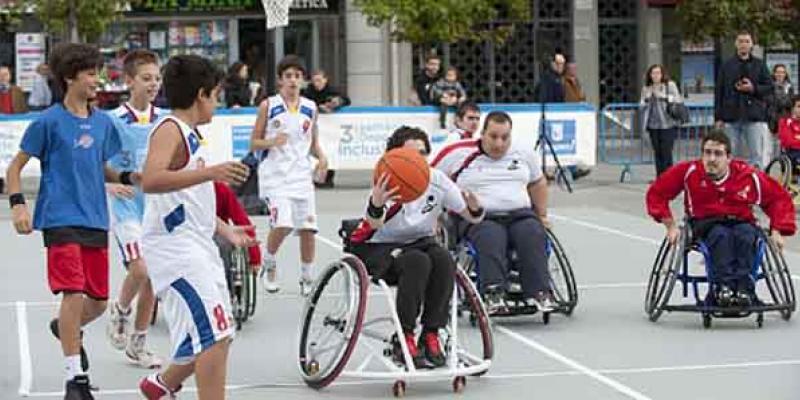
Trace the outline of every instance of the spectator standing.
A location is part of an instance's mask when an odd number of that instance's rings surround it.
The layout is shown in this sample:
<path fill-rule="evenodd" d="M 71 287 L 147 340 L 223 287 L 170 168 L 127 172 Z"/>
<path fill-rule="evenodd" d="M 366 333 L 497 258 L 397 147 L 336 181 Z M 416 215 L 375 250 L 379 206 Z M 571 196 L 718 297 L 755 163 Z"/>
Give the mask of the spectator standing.
<path fill-rule="evenodd" d="M 566 68 L 563 75 L 562 82 L 564 89 L 565 102 L 586 102 L 586 97 L 579 80 L 577 76 L 577 66 L 575 62 L 570 62 L 566 64 Z"/>
<path fill-rule="evenodd" d="M 421 105 L 435 105 L 434 101 L 431 96 L 431 90 L 434 84 L 440 79 L 441 58 L 434 54 L 426 56 L 425 65 L 423 72 L 415 81 L 414 87 L 418 98 Z"/>
<path fill-rule="evenodd" d="M 31 110 L 39 111 L 49 107 L 53 102 L 53 98 L 48 81 L 50 78 L 50 72 L 49 67 L 45 62 L 36 67 L 36 74 L 34 77 L 30 97 L 29 95 L 28 104 Z"/>
<path fill-rule="evenodd" d="M 9 114 L 24 113 L 28 111 L 24 93 L 22 89 L 12 83 L 11 69 L 7 66 L 0 66 L 0 114 Z"/>
<path fill-rule="evenodd" d="M 314 101 L 318 105 L 318 109 L 323 113 L 331 113 L 343 107 L 351 104 L 350 99 L 334 88 L 329 84 L 329 80 L 326 72 L 322 70 L 315 70 L 311 76 L 311 84 L 303 91 L 302 96 Z"/>
<path fill-rule="evenodd" d="M 664 67 L 659 64 L 654 64 L 648 68 L 645 78 L 645 83 L 641 92 L 640 104 L 643 108 L 642 115 L 642 128 L 649 132 L 655 160 L 656 176 L 660 176 L 666 170 L 673 165 L 673 148 L 677 133 L 678 123 L 668 114 L 668 104 L 674 102 L 682 102 L 682 97 L 677 86 L 674 81 L 670 80 Z"/>
<path fill-rule="evenodd" d="M 771 140 L 767 123 L 767 104 L 774 90 L 773 84 L 766 66 L 763 61 L 752 54 L 754 43 L 752 34 L 747 31 L 740 31 L 735 38 L 736 55 L 728 60 L 721 66 L 715 90 L 715 126 L 724 129 L 732 144 L 733 152 L 740 157 L 744 157 L 743 140 L 749 149 L 748 161 L 752 164 L 764 168 L 770 160 Z"/>
<path fill-rule="evenodd" d="M 251 105 L 251 94 L 248 80 L 249 76 L 248 66 L 242 62 L 235 62 L 229 69 L 225 82 L 225 101 L 227 108 L 247 107 Z"/>
<path fill-rule="evenodd" d="M 795 92 L 790 80 L 787 67 L 783 64 L 776 64 L 772 70 L 772 78 L 774 90 L 772 100 L 769 105 L 769 128 L 772 133 L 778 132 L 778 121 L 790 113 L 792 106 L 791 100 Z"/>

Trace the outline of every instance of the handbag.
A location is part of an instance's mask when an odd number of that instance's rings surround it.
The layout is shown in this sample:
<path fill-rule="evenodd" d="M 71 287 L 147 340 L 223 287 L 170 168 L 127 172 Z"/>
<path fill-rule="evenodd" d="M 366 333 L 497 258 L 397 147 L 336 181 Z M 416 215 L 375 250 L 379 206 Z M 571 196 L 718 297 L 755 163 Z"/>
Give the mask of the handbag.
<path fill-rule="evenodd" d="M 689 111 L 685 104 L 678 102 L 669 102 L 667 105 L 667 114 L 674 120 L 678 122 L 682 125 L 688 123 L 690 120 L 689 115 Z"/>

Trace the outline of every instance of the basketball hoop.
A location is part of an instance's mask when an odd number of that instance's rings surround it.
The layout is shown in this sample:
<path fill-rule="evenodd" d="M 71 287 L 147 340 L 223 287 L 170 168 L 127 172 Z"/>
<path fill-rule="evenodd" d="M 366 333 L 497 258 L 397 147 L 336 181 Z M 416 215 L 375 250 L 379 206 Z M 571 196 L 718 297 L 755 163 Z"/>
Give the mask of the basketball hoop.
<path fill-rule="evenodd" d="M 289 10 L 292 0 L 261 0 L 265 11 L 266 21 L 266 27 L 268 30 L 289 25 Z"/>

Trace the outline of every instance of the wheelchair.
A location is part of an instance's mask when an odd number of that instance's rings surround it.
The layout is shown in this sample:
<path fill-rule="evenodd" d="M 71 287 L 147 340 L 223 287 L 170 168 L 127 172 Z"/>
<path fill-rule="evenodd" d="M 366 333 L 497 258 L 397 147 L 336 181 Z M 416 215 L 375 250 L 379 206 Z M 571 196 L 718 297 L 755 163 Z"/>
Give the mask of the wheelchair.
<path fill-rule="evenodd" d="M 800 205 L 800 186 L 797 181 L 798 175 L 799 177 L 797 168 L 793 167 L 792 159 L 786 152 L 782 150 L 779 156 L 772 160 L 767 166 L 765 170 L 766 173 L 777 181 L 789 192 L 792 197 L 793 201 L 796 206 Z"/>
<path fill-rule="evenodd" d="M 574 273 L 569 260 L 560 242 L 551 229 L 546 228 L 546 252 L 550 279 L 549 286 L 557 306 L 555 310 L 542 313 L 542 322 L 549 325 L 551 313 L 558 313 L 568 316 L 572 314 L 578 303 L 578 293 Z M 508 278 L 509 286 L 505 301 L 508 312 L 506 313 L 491 315 L 500 317 L 536 314 L 539 310 L 534 306 L 527 305 L 523 296 L 517 257 L 513 249 L 509 248 L 508 252 L 509 272 Z M 477 250 L 474 245 L 465 239 L 461 239 L 456 246 L 455 251 L 458 264 L 476 287 L 480 287 L 480 267 L 478 263 Z M 442 233 L 439 236 L 451 240 L 452 234 Z M 475 315 L 470 312 L 469 316 L 470 322 L 474 324 Z M 468 309 L 464 307 L 462 311 Z"/>
<path fill-rule="evenodd" d="M 796 300 L 791 273 L 782 254 L 769 239 L 767 231 L 759 229 L 759 236 L 756 247 L 756 256 L 750 275 L 755 283 L 755 298 L 750 306 L 721 306 L 716 304 L 716 286 L 714 282 L 711 254 L 706 244 L 692 239 L 689 224 L 685 222 L 680 228 L 680 236 L 675 245 L 670 244 L 666 237 L 661 244 L 649 278 L 645 300 L 645 311 L 651 321 L 655 323 L 664 312 L 692 312 L 701 314 L 703 328 L 711 328 L 712 318 L 744 318 L 755 314 L 757 327 L 762 328 L 765 312 L 778 312 L 783 319 L 788 321 L 795 310 Z M 676 281 L 681 283 L 681 296 L 687 299 L 691 287 L 694 304 L 671 304 L 672 296 Z M 690 256 L 693 252 L 698 254 L 704 265 L 704 274 L 693 274 L 690 270 Z"/>
<path fill-rule="evenodd" d="M 391 390 L 396 398 L 405 395 L 406 380 L 425 378 L 452 379 L 452 388 L 456 393 L 464 390 L 467 376 L 480 376 L 487 372 L 491 364 L 494 351 L 494 343 L 489 319 L 478 292 L 462 268 L 456 268 L 455 285 L 448 324 L 439 334 L 448 365 L 437 369 L 416 369 L 404 340 L 396 340 L 403 337 L 402 329 L 396 312 L 394 292 L 384 280 L 369 277 L 365 266 L 359 258 L 349 253 L 351 232 L 358 226 L 361 220 L 343 220 L 339 234 L 344 242 L 345 255 L 321 270 L 304 305 L 298 347 L 298 367 L 304 381 L 311 388 L 322 389 L 339 377 L 395 380 Z M 475 314 L 475 324 L 478 329 L 471 329 L 458 319 L 459 297 L 468 304 L 468 309 Z M 390 312 L 367 308 L 368 298 L 385 303 Z M 346 369 L 351 357 L 357 357 L 358 361 L 352 368 Z M 370 293 L 371 288 L 378 293 Z"/>

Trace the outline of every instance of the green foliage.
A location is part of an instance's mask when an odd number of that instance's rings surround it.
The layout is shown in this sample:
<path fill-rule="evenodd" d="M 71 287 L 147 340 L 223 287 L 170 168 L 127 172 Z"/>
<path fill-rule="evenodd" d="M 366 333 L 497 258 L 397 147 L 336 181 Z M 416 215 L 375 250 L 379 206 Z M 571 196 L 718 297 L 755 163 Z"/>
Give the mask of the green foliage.
<path fill-rule="evenodd" d="M 21 22 L 25 7 L 24 1 L 9 0 L 4 2 L 0 8 L 0 31 L 13 31 Z"/>
<path fill-rule="evenodd" d="M 369 24 L 378 28 L 388 23 L 393 40 L 420 44 L 453 43 L 462 40 L 490 40 L 502 43 L 512 32 L 514 24 L 529 21 L 531 12 L 529 0 L 353 0 L 367 18 Z M 489 24 L 500 19 L 503 24 Z"/>
<path fill-rule="evenodd" d="M 78 34 L 83 40 L 90 41 L 97 39 L 107 26 L 121 15 L 121 11 L 129 2 L 121 0 L 28 0 L 27 2 L 33 6 L 37 17 L 45 26 L 50 33 L 66 33 L 68 27 L 69 3 L 73 4 L 75 8 Z"/>
<path fill-rule="evenodd" d="M 782 43 L 800 45 L 800 0 L 683 0 L 678 7 L 678 13 L 681 19 L 682 27 L 684 33 L 688 39 L 699 41 L 716 38 L 723 39 L 732 39 L 739 30 L 744 29 L 748 30 L 755 34 L 760 44 L 771 45 Z"/>

